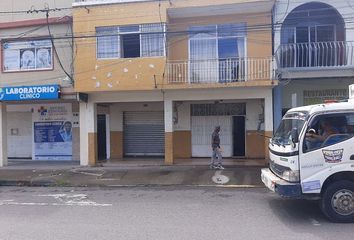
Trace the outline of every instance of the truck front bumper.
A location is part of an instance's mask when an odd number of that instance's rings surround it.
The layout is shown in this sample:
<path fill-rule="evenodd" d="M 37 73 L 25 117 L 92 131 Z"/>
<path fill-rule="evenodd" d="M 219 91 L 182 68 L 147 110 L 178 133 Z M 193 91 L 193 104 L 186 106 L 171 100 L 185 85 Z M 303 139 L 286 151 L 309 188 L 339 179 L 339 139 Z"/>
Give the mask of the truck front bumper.
<path fill-rule="evenodd" d="M 265 168 L 261 170 L 261 177 L 262 181 L 265 185 L 268 188 L 272 191 L 277 193 L 281 196 L 287 198 L 302 198 L 302 191 L 300 183 L 291 183 L 284 180 L 278 177 L 272 172 L 267 168 Z"/>

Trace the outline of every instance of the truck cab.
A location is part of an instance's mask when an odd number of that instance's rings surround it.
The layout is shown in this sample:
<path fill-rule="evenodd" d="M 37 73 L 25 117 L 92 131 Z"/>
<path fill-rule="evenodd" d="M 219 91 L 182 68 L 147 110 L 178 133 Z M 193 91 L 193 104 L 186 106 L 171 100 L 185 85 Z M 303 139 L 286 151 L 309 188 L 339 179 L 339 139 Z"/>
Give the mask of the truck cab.
<path fill-rule="evenodd" d="M 269 168 L 262 169 L 261 175 L 263 183 L 272 191 L 277 193 L 281 196 L 287 198 L 299 198 L 320 200 L 320 206 L 322 211 L 331 221 L 340 222 L 354 222 L 354 99 L 350 99 L 344 102 L 330 103 L 301 107 L 291 109 L 285 114 L 279 127 L 270 141 L 269 146 L 269 151 L 270 161 Z"/>

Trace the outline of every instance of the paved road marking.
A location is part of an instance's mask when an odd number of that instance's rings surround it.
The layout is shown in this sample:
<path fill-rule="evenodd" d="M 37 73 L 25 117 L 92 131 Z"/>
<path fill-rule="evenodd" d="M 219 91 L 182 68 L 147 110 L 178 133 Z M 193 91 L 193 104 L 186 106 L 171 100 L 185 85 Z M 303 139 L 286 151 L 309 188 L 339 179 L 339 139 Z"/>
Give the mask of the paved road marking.
<path fill-rule="evenodd" d="M 320 222 L 313 218 L 309 218 L 310 221 L 313 226 L 321 226 L 321 223 Z"/>
<path fill-rule="evenodd" d="M 70 194 L 72 195 L 64 194 L 50 194 L 46 195 L 38 195 L 35 197 L 42 197 L 40 198 L 47 197 L 54 198 L 57 202 L 52 203 L 48 202 L 17 202 L 13 200 L 0 200 L 0 206 L 7 205 L 12 205 L 33 206 L 83 206 L 104 207 L 108 207 L 113 205 L 111 204 L 106 204 L 98 203 L 88 199 L 87 195 L 83 194 Z"/>
<path fill-rule="evenodd" d="M 105 173 L 105 171 L 103 170 L 98 170 L 102 173 L 97 173 L 87 172 L 83 170 L 77 169 L 74 169 L 70 170 L 70 172 L 77 173 L 85 175 L 100 177 L 104 175 Z"/>
<path fill-rule="evenodd" d="M 218 170 L 218 172 L 217 170 L 212 178 L 212 181 L 217 184 L 225 184 L 229 182 L 231 180 L 226 176 L 221 174 L 222 172 L 222 170 Z"/>

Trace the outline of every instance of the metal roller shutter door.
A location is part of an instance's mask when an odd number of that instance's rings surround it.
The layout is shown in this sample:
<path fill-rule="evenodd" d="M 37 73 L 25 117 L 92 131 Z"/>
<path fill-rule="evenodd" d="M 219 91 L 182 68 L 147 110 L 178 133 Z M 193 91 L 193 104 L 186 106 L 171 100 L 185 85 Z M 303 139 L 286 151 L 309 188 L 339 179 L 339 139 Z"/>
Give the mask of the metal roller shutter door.
<path fill-rule="evenodd" d="M 124 154 L 127 156 L 164 156 L 164 112 L 124 112 Z"/>

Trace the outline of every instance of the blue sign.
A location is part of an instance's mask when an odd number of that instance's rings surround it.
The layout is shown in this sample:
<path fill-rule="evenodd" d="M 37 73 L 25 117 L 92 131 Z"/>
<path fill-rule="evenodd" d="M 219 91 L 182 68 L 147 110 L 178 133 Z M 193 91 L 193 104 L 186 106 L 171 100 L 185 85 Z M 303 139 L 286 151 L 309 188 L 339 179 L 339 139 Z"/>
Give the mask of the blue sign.
<path fill-rule="evenodd" d="M 42 85 L 38 86 L 30 86 L 10 87 L 6 87 L 0 88 L 0 101 L 13 101 L 34 100 L 41 100 L 58 99 L 59 97 L 59 85 Z"/>
<path fill-rule="evenodd" d="M 72 125 L 71 121 L 47 121 L 45 122 L 34 122 L 34 137 L 35 151 L 34 158 L 37 160 L 72 160 Z"/>

